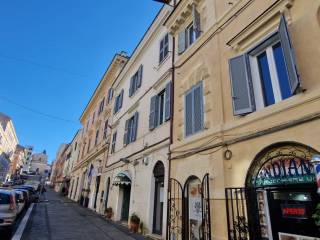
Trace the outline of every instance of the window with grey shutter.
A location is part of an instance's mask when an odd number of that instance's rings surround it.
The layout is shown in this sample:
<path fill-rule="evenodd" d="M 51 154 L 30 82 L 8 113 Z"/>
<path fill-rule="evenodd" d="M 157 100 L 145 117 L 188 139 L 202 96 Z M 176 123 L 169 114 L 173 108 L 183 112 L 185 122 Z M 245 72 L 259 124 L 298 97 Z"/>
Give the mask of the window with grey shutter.
<path fill-rule="evenodd" d="M 165 90 L 165 120 L 168 121 L 171 117 L 171 106 L 172 90 L 172 83 L 170 82 L 168 83 L 167 84 Z"/>
<path fill-rule="evenodd" d="M 110 103 L 113 97 L 113 90 L 111 87 L 108 91 L 108 103 Z"/>
<path fill-rule="evenodd" d="M 137 84 L 135 85 L 137 85 L 136 89 L 140 88 L 142 83 L 143 73 L 143 65 L 140 65 L 139 69 L 138 70 Z"/>
<path fill-rule="evenodd" d="M 201 32 L 201 28 L 200 23 L 201 25 L 201 20 L 200 15 L 196 8 L 196 6 L 194 3 L 192 6 L 193 25 L 193 29 L 196 35 L 196 39 L 197 38 L 200 36 Z"/>
<path fill-rule="evenodd" d="M 229 60 L 230 76 L 231 83 L 232 99 L 234 115 L 241 115 L 249 113 L 255 111 L 255 104 L 254 100 L 253 93 L 251 78 L 250 69 L 247 56 L 246 54 L 235 57 Z"/>
<path fill-rule="evenodd" d="M 133 88 L 134 80 L 134 76 L 132 76 L 130 80 L 129 95 L 130 98 L 133 94 Z"/>
<path fill-rule="evenodd" d="M 126 120 L 125 125 L 125 129 L 123 141 L 124 146 L 126 146 L 128 143 L 127 138 L 128 140 L 128 136 L 129 124 L 129 120 Z"/>
<path fill-rule="evenodd" d="M 183 30 L 178 34 L 178 54 L 182 54 L 185 51 L 186 47 L 186 32 L 187 31 Z"/>
<path fill-rule="evenodd" d="M 156 112 L 157 104 L 157 95 L 151 98 L 150 107 L 149 124 L 149 129 L 152 130 L 156 127 L 155 121 L 156 117 L 155 110 Z"/>
<path fill-rule="evenodd" d="M 193 132 L 192 128 L 193 122 L 193 93 L 194 92 L 190 91 L 186 94 L 185 99 L 185 135 L 188 136 L 192 134 Z"/>
<path fill-rule="evenodd" d="M 203 93 L 202 84 L 198 84 L 194 89 L 193 94 L 193 129 L 194 133 L 198 132 L 203 129 Z"/>
<path fill-rule="evenodd" d="M 291 40 L 286 21 L 284 15 L 282 15 L 281 18 L 279 26 L 279 34 L 285 60 L 289 78 L 289 82 L 291 90 L 291 93 L 294 94 L 300 84 L 299 76 L 297 70 L 295 57 L 294 50 L 292 46 Z"/>
<path fill-rule="evenodd" d="M 119 101 L 119 105 L 118 110 L 122 108 L 123 103 L 123 99 L 124 91 L 122 88 L 120 95 Z"/>
<path fill-rule="evenodd" d="M 131 142 L 134 142 L 136 140 L 138 131 L 138 122 L 139 114 L 137 111 L 134 115 L 133 119 L 132 130 Z"/>

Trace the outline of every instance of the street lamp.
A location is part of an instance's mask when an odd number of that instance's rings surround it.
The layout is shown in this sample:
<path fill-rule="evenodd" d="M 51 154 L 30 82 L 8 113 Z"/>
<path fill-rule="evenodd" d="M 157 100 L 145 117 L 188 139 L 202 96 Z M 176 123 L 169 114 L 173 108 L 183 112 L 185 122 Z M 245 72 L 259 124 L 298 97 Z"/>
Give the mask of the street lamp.
<path fill-rule="evenodd" d="M 317 184 L 318 188 L 317 192 L 320 196 L 320 155 L 313 155 L 312 158 L 311 163 L 313 164 L 316 177 Z"/>

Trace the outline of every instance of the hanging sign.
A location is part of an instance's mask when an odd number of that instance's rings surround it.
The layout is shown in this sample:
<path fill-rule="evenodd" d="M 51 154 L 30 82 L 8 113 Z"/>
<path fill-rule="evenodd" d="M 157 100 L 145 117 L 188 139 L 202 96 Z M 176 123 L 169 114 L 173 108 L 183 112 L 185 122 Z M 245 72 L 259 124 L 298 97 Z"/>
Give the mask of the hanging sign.
<path fill-rule="evenodd" d="M 316 182 L 313 165 L 306 159 L 293 157 L 294 158 L 289 158 L 285 159 L 283 158 L 275 160 L 271 160 L 266 163 L 261 169 L 255 179 L 253 179 L 253 184 L 256 186 L 284 185 L 291 184 L 308 183 L 312 183 Z"/>

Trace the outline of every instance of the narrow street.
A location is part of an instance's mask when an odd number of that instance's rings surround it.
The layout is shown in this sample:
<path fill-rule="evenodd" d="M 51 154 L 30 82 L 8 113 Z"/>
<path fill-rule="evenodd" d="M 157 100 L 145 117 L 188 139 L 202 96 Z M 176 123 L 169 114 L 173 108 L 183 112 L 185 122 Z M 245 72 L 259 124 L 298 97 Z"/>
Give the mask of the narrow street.
<path fill-rule="evenodd" d="M 104 239 L 109 240 L 135 240 L 133 239 L 141 240 L 145 239 L 144 237 L 130 233 L 125 227 L 119 226 L 113 223 L 108 222 L 100 216 L 88 209 L 80 207 L 78 204 L 59 196 L 50 189 L 46 194 L 47 202 L 43 202 L 35 205 L 22 238 L 24 240 L 83 240 L 81 239 L 100 240 Z"/>

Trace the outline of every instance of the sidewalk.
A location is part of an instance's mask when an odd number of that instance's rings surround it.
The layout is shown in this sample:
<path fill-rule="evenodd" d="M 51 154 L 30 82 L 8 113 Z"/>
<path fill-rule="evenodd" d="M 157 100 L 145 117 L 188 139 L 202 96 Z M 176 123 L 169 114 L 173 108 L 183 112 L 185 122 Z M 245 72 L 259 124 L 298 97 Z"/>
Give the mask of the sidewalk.
<path fill-rule="evenodd" d="M 51 190 L 47 190 L 46 197 L 49 201 L 36 204 L 34 208 L 22 238 L 24 240 L 100 240 L 104 239 L 109 240 L 146 240 L 142 236 L 130 233 L 127 229 L 107 221 L 97 214 L 85 208 L 80 207 L 78 204 L 59 196 Z"/>

